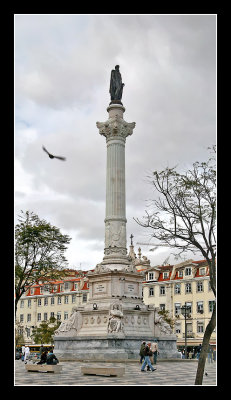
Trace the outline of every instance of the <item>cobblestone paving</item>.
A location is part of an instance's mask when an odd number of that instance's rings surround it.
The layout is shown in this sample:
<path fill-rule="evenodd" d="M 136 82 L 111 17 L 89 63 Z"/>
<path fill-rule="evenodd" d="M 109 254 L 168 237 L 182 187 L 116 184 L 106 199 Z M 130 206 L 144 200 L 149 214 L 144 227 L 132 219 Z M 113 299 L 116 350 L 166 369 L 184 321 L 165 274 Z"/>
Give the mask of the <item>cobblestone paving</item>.
<path fill-rule="evenodd" d="M 139 362 L 113 363 L 105 363 L 61 362 L 62 368 L 61 373 L 27 372 L 25 365 L 21 360 L 15 360 L 15 386 L 51 386 L 55 385 L 66 386 L 111 386 L 144 386 L 193 386 L 195 381 L 197 366 L 197 361 L 186 361 L 182 360 L 176 361 L 161 361 L 154 367 L 158 368 L 153 372 L 141 372 Z M 121 377 L 111 377 L 88 375 L 81 374 L 81 366 L 125 366 L 125 374 Z M 204 376 L 203 383 L 204 386 L 216 386 L 216 363 L 206 363 L 205 372 L 207 372 L 207 376 Z"/>

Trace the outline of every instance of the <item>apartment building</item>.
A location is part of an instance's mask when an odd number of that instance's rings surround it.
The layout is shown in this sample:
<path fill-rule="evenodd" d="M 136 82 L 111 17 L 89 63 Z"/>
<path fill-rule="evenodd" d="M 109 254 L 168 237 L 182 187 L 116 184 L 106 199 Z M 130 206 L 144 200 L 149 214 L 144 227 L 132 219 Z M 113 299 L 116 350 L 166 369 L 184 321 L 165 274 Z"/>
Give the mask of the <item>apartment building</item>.
<path fill-rule="evenodd" d="M 184 262 L 176 265 L 159 266 L 148 268 L 145 272 L 145 280 L 143 283 L 143 300 L 145 304 L 153 305 L 161 310 L 165 310 L 169 311 L 169 315 L 175 320 L 174 331 L 177 337 L 177 343 L 178 347 L 184 346 L 185 336 L 185 319 L 181 312 L 181 307 L 185 305 L 189 307 L 189 316 L 186 320 L 187 342 L 189 346 L 197 346 L 202 342 L 204 333 L 207 325 L 211 317 L 215 302 L 215 298 L 210 286 L 208 266 L 206 260 L 195 261 L 188 260 Z M 216 332 L 214 331 L 211 337 L 210 343 L 215 347 L 216 343 Z"/>
<path fill-rule="evenodd" d="M 88 300 L 88 295 L 89 289 L 88 284 L 87 271 L 78 272 L 74 270 L 69 270 L 69 274 L 58 280 L 42 279 L 30 287 L 26 291 L 19 301 L 17 309 L 16 322 L 18 333 L 24 337 L 26 343 L 30 344 L 34 342 L 31 336 L 33 328 L 40 325 L 42 321 L 48 321 L 50 317 L 54 317 L 62 322 L 70 317 L 73 307 L 84 305 Z"/>

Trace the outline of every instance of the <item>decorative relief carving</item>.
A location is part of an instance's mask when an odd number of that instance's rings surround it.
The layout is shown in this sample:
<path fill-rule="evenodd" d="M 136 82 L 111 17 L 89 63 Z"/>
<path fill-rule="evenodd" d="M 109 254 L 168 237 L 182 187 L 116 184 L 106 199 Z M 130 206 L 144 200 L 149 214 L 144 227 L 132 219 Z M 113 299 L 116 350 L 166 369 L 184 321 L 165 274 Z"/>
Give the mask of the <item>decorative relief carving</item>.
<path fill-rule="evenodd" d="M 122 306 L 118 303 L 114 303 L 111 307 L 108 320 L 108 325 L 107 330 L 108 328 L 108 333 L 112 333 L 115 332 L 115 333 L 123 331 L 123 320 L 122 322 L 123 317 Z"/>
<path fill-rule="evenodd" d="M 68 319 L 62 322 L 58 329 L 54 332 L 56 336 L 65 336 L 76 335 L 79 329 L 81 328 L 82 324 L 82 317 L 80 312 L 74 307 L 73 307 L 71 315 Z"/>
<path fill-rule="evenodd" d="M 97 128 L 99 129 L 99 133 L 107 138 L 107 139 L 111 137 L 120 137 L 125 139 L 127 136 L 132 135 L 133 131 L 135 127 L 135 122 L 129 123 L 128 123 L 116 114 L 115 117 L 110 118 L 105 122 L 96 122 Z"/>

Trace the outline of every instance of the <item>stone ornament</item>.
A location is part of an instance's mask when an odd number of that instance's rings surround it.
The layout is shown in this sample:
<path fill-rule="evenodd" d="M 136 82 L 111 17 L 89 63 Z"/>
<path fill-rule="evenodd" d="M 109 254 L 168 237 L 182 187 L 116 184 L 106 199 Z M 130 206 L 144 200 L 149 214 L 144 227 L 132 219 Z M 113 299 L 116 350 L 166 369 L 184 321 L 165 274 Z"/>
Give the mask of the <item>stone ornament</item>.
<path fill-rule="evenodd" d="M 58 329 L 54 332 L 55 336 L 75 336 L 81 327 L 82 325 L 82 317 L 81 313 L 74 308 L 73 307 L 71 316 L 66 320 L 62 322 Z"/>
<path fill-rule="evenodd" d="M 108 333 L 115 333 L 123 331 L 123 323 L 122 321 L 123 317 L 122 306 L 118 303 L 116 303 L 111 306 L 111 309 L 109 314 L 108 325 L 107 330 L 108 328 Z"/>
<path fill-rule="evenodd" d="M 114 137 L 114 138 L 119 137 L 125 139 L 126 139 L 127 136 L 132 135 L 133 131 L 135 127 L 135 122 L 129 123 L 128 123 L 121 118 L 120 118 L 118 114 L 116 114 L 114 118 L 110 118 L 105 122 L 96 122 L 97 128 L 99 129 L 99 133 L 104 136 L 108 139 Z"/>
<path fill-rule="evenodd" d="M 164 320 L 163 316 L 159 315 L 158 312 L 155 311 L 155 319 L 154 321 L 155 325 L 159 327 L 160 331 L 160 333 L 167 335 L 172 334 L 173 332 L 173 331 L 169 324 Z"/>

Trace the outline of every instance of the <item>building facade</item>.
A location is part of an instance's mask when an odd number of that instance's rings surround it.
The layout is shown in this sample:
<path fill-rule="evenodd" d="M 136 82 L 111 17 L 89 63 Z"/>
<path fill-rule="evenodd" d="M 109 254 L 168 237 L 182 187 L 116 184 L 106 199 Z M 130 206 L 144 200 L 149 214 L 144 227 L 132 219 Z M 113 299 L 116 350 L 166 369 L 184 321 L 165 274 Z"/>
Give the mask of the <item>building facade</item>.
<path fill-rule="evenodd" d="M 208 266 L 206 260 L 197 261 L 189 260 L 179 264 L 154 267 L 148 268 L 145 272 L 145 280 L 143 283 L 143 300 L 145 304 L 152 305 L 161 310 L 165 310 L 169 312 L 169 316 L 174 319 L 174 332 L 177 336 L 177 343 L 178 347 L 184 346 L 185 340 L 185 323 L 186 321 L 187 342 L 188 346 L 195 347 L 202 343 L 203 338 L 206 327 L 211 317 L 215 302 L 215 298 L 210 286 Z M 185 305 L 189 308 L 189 314 L 186 319 L 181 312 L 181 307 Z M 216 332 L 214 331 L 211 337 L 210 343 L 215 347 L 216 343 Z"/>
<path fill-rule="evenodd" d="M 68 275 L 59 280 L 48 280 L 42 279 L 28 289 L 25 292 L 19 301 L 16 316 L 16 327 L 18 335 L 23 336 L 25 343 L 29 344 L 33 344 L 33 339 L 31 335 L 34 327 L 39 327 L 42 321 L 48 321 L 51 316 L 62 322 L 70 317 L 73 306 L 80 306 L 84 304 L 88 301 L 88 294 L 89 290 L 88 285 L 87 271 L 78 272 L 74 270 L 70 270 Z"/>

